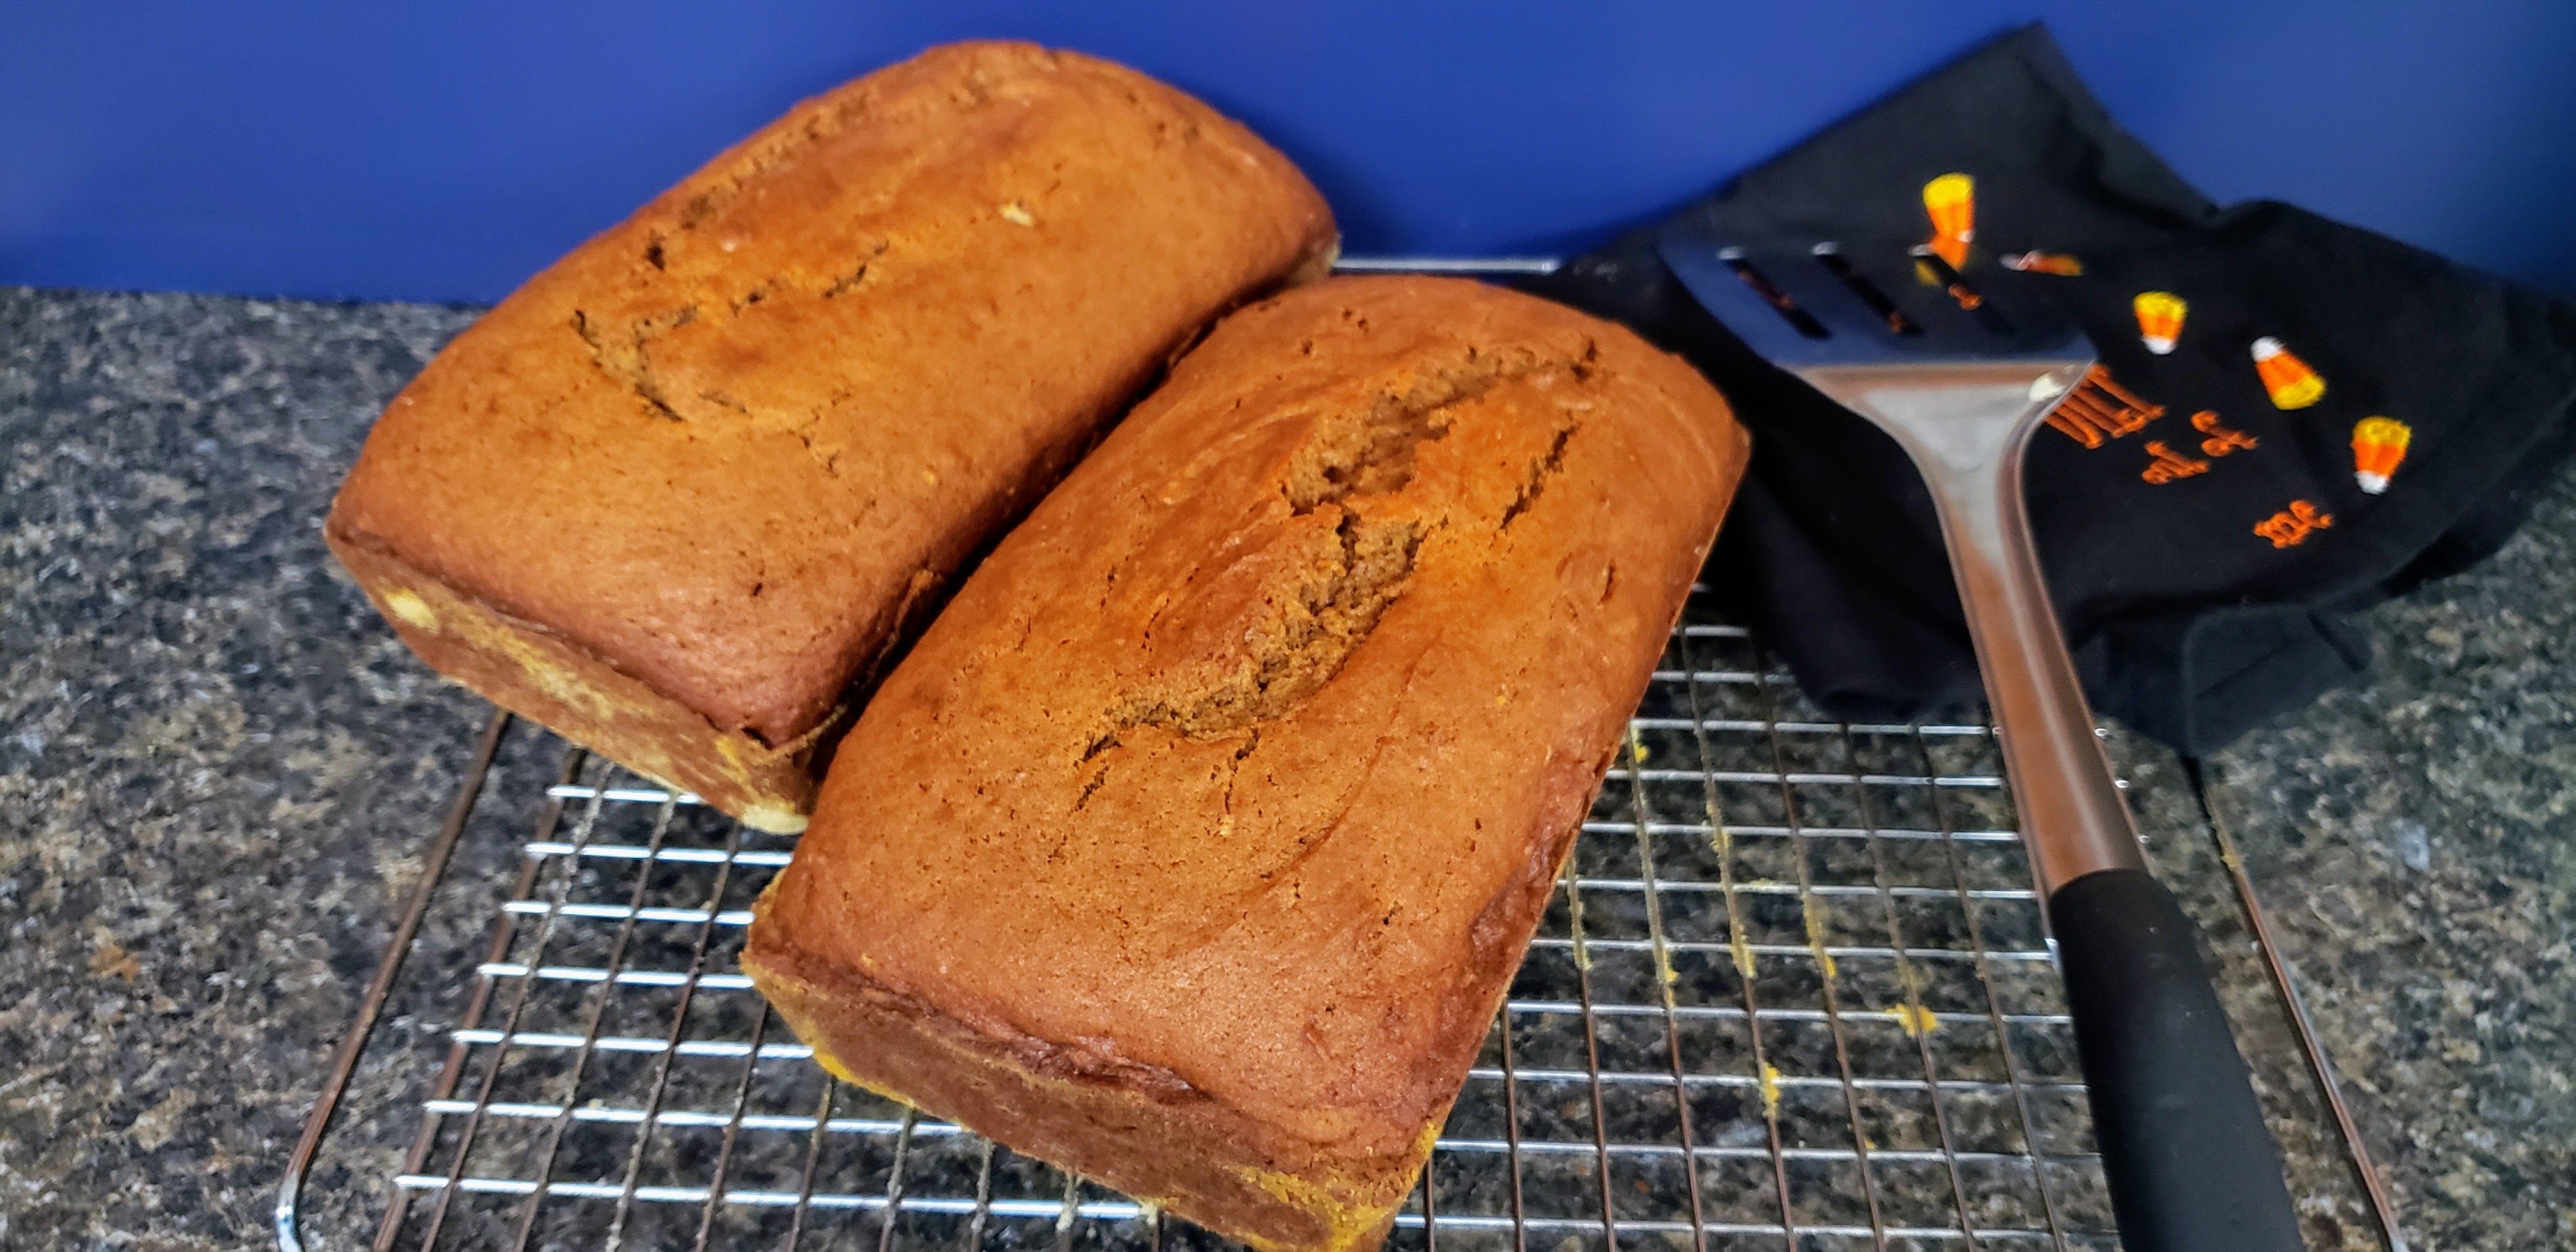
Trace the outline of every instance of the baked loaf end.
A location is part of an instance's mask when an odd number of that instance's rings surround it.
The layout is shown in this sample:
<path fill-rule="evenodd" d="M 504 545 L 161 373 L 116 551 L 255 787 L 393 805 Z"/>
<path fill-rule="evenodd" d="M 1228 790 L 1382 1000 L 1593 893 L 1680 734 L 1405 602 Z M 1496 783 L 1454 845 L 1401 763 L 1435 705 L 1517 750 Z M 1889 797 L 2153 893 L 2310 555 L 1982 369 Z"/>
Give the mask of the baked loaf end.
<path fill-rule="evenodd" d="M 1115 64 L 1020 43 L 943 46 L 806 102 L 533 279 L 450 345 L 395 401 L 372 433 L 329 518 L 327 539 L 409 644 L 490 698 L 766 828 L 795 829 L 811 800 L 813 765 L 866 683 L 973 550 L 1038 497 L 1187 337 L 1237 302 L 1330 262 L 1333 222 L 1316 192 L 1278 152 L 1192 98 Z"/>
<path fill-rule="evenodd" d="M 831 1070 L 1262 1248 L 1350 1249 L 1375 1243 L 1409 1188 L 1480 1044 L 1717 527 L 1748 450 L 1746 436 L 1704 379 L 1621 328 L 1539 300 L 1460 280 L 1349 277 L 1294 290 L 1231 316 L 987 559 L 885 684 L 841 747 L 797 856 L 759 904 L 744 960 L 756 983 Z"/>

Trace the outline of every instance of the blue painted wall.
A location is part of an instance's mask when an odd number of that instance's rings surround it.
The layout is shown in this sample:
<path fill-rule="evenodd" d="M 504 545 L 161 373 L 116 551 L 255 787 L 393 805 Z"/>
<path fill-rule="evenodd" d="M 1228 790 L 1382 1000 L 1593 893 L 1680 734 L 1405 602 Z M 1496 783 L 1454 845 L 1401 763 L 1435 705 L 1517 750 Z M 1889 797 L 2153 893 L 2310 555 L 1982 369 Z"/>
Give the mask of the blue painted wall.
<path fill-rule="evenodd" d="M 1250 122 L 1306 166 L 1338 207 L 1352 252 L 1562 252 L 1660 212 L 1992 34 L 2043 16 L 2115 114 L 2215 198 L 2282 197 L 2559 293 L 2576 294 L 2576 10 L 2571 0 L 2122 0 L 1851 0 L 1832 2 L 1262 0 L 880 3 L 599 0 L 267 0 L 153 5 L 121 0 L 0 0 L 0 282 L 342 297 L 489 300 L 801 97 L 942 39 L 1008 34 L 1098 52 L 1176 82 Z"/>

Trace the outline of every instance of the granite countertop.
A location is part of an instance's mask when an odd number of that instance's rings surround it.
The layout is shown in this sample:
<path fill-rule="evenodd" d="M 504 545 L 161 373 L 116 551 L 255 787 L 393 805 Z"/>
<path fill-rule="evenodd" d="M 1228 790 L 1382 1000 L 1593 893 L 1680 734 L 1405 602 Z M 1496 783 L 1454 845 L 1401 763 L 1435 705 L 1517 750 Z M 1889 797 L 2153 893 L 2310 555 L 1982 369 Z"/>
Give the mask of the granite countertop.
<path fill-rule="evenodd" d="M 317 529 L 331 493 L 379 408 L 474 313 L 453 308 L 0 290 L 0 881 L 0 1248 L 268 1247 L 275 1183 L 489 710 L 418 665 L 328 559 Z M 2416 1247 L 2517 1248 L 2576 1245 L 2576 981 L 2576 483 L 2562 482 L 2499 558 L 2376 614 L 2377 677 L 2207 763 L 2216 813 L 2233 834 Z M 2313 1244 L 2366 1249 L 2378 1243 L 2249 945 L 2199 815 L 2170 756 L 2123 739 L 2118 746 L 2164 870 L 2211 932 L 2225 994 L 2282 1133 Z"/>

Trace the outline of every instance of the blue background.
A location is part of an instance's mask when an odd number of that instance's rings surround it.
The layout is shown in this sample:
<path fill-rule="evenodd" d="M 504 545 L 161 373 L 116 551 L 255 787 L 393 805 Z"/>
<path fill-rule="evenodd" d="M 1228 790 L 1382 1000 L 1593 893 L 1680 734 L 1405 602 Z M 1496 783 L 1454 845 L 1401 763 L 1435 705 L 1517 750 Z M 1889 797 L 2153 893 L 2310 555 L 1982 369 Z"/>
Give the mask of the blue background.
<path fill-rule="evenodd" d="M 260 0 L 189 4 L 0 0 L 0 282 L 338 297 L 489 301 L 800 98 L 942 39 L 1003 34 L 1085 49 L 1170 79 L 1250 123 L 1302 163 L 1337 205 L 1351 253 L 1562 254 L 1659 213 L 2017 22 L 2044 16 L 2114 115 L 2214 198 L 2281 197 L 2559 293 L 2576 294 L 2576 10 L 2570 0 L 2389 3 L 2358 0 L 2136 0 L 2088 4 L 1970 0 L 1714 4 L 1637 0 L 1555 4 L 1308 0 L 1052 3 L 652 3 L 645 0 Z"/>

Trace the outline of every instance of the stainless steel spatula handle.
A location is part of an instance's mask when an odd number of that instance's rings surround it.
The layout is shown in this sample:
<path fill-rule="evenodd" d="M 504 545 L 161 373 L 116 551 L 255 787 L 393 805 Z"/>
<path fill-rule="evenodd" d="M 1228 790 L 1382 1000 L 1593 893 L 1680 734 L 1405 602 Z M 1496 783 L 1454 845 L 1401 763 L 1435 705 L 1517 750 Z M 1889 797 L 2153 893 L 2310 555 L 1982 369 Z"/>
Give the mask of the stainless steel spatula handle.
<path fill-rule="evenodd" d="M 1812 386 L 1883 427 L 1904 445 L 1932 490 L 2000 738 L 2000 747 L 2057 946 L 2115 1212 L 2127 1252 L 2286 1252 L 2303 1246 L 2282 1178 L 2281 1163 L 2185 915 L 2147 868 L 2132 817 L 2115 783 L 2037 565 L 2023 495 L 2022 456 L 2032 430 L 2088 369 L 2091 362 L 2022 360 L 1812 367 L 1798 371 Z"/>
<path fill-rule="evenodd" d="M 2021 454 L 2028 431 L 2083 375 L 2090 361 L 1935 363 L 1808 369 L 1800 373 L 1818 390 L 1876 422 L 1902 443 L 1932 490 L 1994 717 L 2003 731 L 2001 748 L 2039 884 L 2048 895 L 2089 872 L 2146 868 L 2134 822 L 2116 786 L 2038 569 L 2021 494 Z"/>

